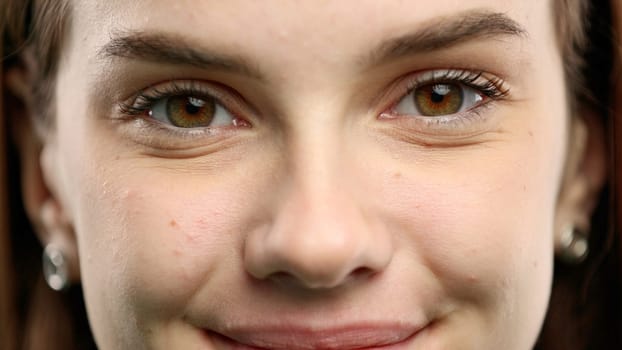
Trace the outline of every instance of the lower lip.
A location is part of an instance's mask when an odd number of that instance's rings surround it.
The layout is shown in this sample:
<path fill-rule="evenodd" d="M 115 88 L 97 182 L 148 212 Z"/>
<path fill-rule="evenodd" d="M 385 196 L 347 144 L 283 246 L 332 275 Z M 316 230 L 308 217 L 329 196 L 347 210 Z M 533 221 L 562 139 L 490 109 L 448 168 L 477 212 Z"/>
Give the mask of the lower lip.
<path fill-rule="evenodd" d="M 420 329 L 409 336 L 405 339 L 399 342 L 385 345 L 365 347 L 348 348 L 330 347 L 308 347 L 304 346 L 299 349 L 312 350 L 316 349 L 329 350 L 407 350 L 415 340 L 419 334 L 421 334 L 427 327 L 424 328 Z M 216 347 L 217 349 L 236 350 L 270 350 L 270 348 L 255 347 L 239 343 L 232 339 L 215 332 L 204 330 L 205 334 Z"/>

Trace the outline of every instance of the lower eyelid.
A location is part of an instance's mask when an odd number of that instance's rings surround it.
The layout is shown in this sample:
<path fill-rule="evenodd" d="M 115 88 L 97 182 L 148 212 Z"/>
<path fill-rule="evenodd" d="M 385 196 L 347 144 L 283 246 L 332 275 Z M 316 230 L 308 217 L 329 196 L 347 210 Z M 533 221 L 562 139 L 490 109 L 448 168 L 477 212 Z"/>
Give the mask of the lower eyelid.
<path fill-rule="evenodd" d="M 398 115 L 385 112 L 380 114 L 379 119 L 389 121 L 406 132 L 433 137 L 443 136 L 450 137 L 455 136 L 466 137 L 469 135 L 476 135 L 490 130 L 494 124 L 494 111 L 493 100 L 489 99 L 481 103 L 475 108 L 449 115 L 432 117 L 428 116 L 420 116 Z"/>
<path fill-rule="evenodd" d="M 225 127 L 207 128 L 195 128 L 189 129 L 179 128 L 144 117 L 139 117 L 125 120 L 118 124 L 119 132 L 124 137 L 144 147 L 146 153 L 154 152 L 165 152 L 161 155 L 167 157 L 174 152 L 180 152 L 179 157 L 191 157 L 194 155 L 202 155 L 206 154 L 207 150 L 215 151 L 233 143 L 241 138 L 234 136 L 241 136 L 240 129 L 234 129 Z M 246 134 L 246 138 L 250 134 Z"/>

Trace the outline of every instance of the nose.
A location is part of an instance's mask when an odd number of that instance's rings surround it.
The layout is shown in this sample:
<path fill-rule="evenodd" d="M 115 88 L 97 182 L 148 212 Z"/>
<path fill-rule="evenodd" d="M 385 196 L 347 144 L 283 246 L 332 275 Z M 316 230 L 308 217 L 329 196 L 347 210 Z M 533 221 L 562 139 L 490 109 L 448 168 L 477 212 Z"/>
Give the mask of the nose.
<path fill-rule="evenodd" d="M 393 247 L 390 233 L 386 231 L 377 215 L 366 210 L 362 198 L 372 198 L 365 194 L 353 195 L 350 186 L 343 184 L 344 175 L 329 176 L 330 171 L 306 171 L 296 173 L 291 183 L 284 191 L 279 204 L 273 213 L 271 223 L 250 233 L 246 239 L 244 249 L 244 262 L 246 271 L 256 279 L 271 281 L 307 289 L 332 289 L 352 281 L 359 281 L 373 276 L 384 270 L 392 259 Z"/>

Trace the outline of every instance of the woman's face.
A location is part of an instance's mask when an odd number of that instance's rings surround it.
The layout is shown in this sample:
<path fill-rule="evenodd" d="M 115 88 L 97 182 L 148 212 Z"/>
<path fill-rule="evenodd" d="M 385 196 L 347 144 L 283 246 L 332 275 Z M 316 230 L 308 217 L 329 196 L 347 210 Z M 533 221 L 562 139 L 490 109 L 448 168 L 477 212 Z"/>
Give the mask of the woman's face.
<path fill-rule="evenodd" d="M 275 349 L 353 349 L 395 344 L 390 349 L 528 349 L 534 344 L 546 310 L 552 274 L 554 232 L 563 207 L 557 200 L 562 180 L 568 124 L 563 77 L 549 2 L 536 0 L 296 2 L 216 1 L 88 1 L 74 1 L 70 33 L 63 49 L 56 89 L 56 128 L 44 146 L 45 178 L 75 231 L 82 283 L 92 329 L 101 349 L 240 349 L 244 346 Z"/>

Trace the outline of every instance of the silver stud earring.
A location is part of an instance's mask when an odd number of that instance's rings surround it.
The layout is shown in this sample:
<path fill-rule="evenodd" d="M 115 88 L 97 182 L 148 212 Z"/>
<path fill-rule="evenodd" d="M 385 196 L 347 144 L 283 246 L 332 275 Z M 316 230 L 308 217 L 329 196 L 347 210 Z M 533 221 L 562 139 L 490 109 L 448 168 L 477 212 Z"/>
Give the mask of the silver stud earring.
<path fill-rule="evenodd" d="M 563 261 L 570 264 L 577 264 L 582 262 L 587 258 L 589 251 L 589 245 L 587 235 L 582 232 L 573 226 L 568 226 L 561 234 L 559 247 L 560 249 L 559 254 L 559 258 Z"/>
<path fill-rule="evenodd" d="M 69 285 L 69 274 L 67 261 L 61 249 L 57 246 L 49 243 L 45 248 L 42 256 L 43 268 L 43 273 L 46 281 L 50 288 L 56 291 L 60 291 L 66 289 Z"/>

